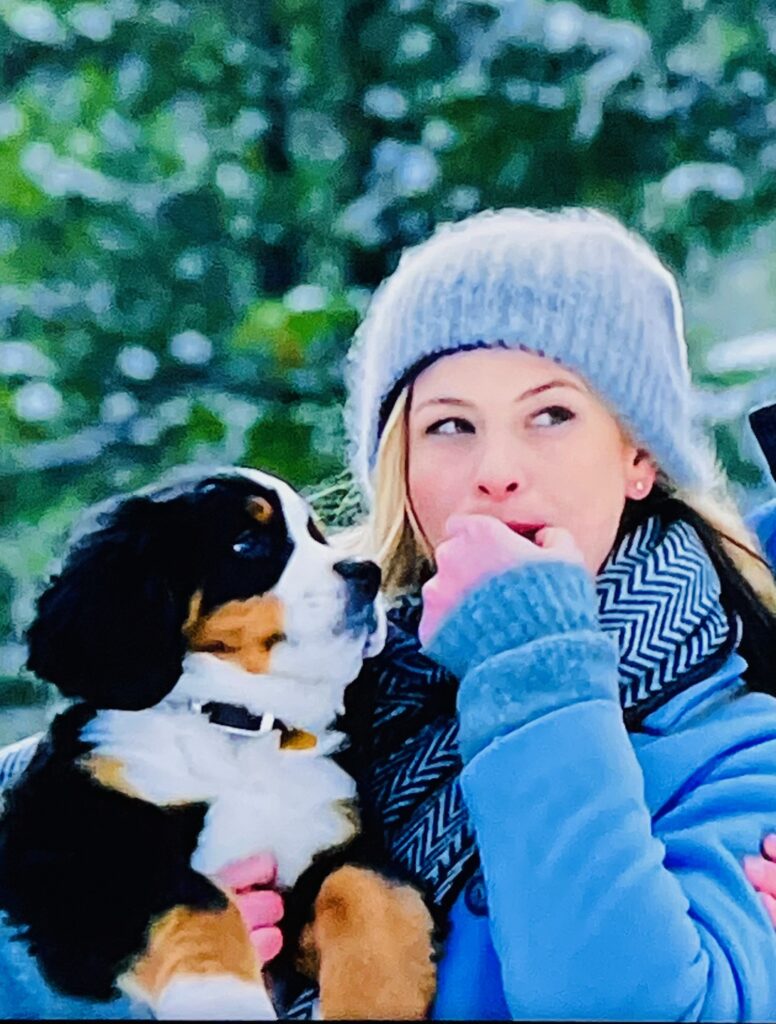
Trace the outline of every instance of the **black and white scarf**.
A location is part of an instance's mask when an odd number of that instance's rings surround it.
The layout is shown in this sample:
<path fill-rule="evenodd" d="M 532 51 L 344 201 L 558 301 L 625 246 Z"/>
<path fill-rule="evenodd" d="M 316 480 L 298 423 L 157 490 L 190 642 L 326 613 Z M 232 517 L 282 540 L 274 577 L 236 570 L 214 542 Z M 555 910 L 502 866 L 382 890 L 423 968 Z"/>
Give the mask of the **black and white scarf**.
<path fill-rule="evenodd" d="M 456 679 L 421 652 L 417 631 L 421 613 L 420 596 L 403 597 L 389 613 L 390 627 L 385 650 L 368 664 L 368 678 L 359 680 L 358 689 L 371 695 L 353 719 L 354 762 L 361 766 L 359 785 L 365 827 L 379 829 L 389 858 L 409 874 L 424 881 L 432 898 L 443 911 L 449 909 L 463 886 L 479 866 L 473 830 L 458 782 L 462 764 L 457 750 Z M 618 641 L 621 703 L 626 727 L 635 731 L 652 711 L 720 667 L 739 641 L 739 625 L 731 621 L 720 603 L 720 581 L 694 528 L 681 521 L 667 525 L 655 516 L 626 536 L 604 565 L 596 581 L 600 625 Z M 304 1015 L 302 1000 L 293 1008 L 295 1017 Z"/>

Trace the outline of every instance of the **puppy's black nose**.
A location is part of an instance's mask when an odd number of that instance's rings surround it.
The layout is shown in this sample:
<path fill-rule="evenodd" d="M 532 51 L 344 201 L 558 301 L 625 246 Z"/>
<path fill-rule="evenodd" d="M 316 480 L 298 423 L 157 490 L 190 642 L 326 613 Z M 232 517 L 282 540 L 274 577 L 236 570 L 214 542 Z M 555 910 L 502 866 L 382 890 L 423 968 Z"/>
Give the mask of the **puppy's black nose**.
<path fill-rule="evenodd" d="M 333 569 L 349 583 L 361 599 L 370 602 L 374 600 L 379 590 L 381 579 L 381 570 L 374 562 L 364 559 L 345 559 L 334 564 Z"/>

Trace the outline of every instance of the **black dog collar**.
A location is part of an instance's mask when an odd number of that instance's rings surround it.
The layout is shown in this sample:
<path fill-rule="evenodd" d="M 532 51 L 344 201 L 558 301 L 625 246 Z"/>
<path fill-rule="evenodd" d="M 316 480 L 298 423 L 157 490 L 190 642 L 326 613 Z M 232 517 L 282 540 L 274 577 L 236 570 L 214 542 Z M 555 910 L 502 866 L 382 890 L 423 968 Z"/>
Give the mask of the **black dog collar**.
<path fill-rule="evenodd" d="M 280 747 L 284 749 L 309 749 L 315 746 L 317 742 L 314 735 L 305 731 L 291 728 L 269 713 L 257 715 L 249 711 L 246 707 L 219 702 L 208 702 L 204 703 L 192 701 L 190 705 L 191 710 L 206 715 L 212 724 L 224 730 L 235 734 L 251 736 L 276 731 L 280 733 Z"/>
<path fill-rule="evenodd" d="M 206 715 L 211 723 L 227 729 L 242 732 L 266 732 L 276 728 L 282 732 L 286 729 L 283 723 L 269 715 L 256 715 L 252 713 L 244 706 L 217 702 L 209 702 L 193 708 Z"/>

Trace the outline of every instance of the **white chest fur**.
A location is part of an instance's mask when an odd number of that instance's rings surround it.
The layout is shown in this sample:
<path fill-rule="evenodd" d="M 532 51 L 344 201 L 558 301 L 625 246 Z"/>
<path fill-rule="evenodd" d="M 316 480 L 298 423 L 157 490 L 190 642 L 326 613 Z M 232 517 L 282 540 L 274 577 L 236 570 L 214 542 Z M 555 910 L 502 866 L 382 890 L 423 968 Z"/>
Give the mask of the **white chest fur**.
<path fill-rule="evenodd" d="M 270 850 L 278 861 L 278 879 L 281 886 L 291 886 L 317 852 L 344 843 L 354 835 L 355 826 L 343 803 L 355 797 L 354 781 L 326 755 L 337 749 L 342 737 L 330 731 L 319 737 L 317 747 L 307 750 L 280 750 L 278 733 L 243 736 L 227 733 L 192 712 L 158 707 L 137 712 L 109 710 L 99 712 L 82 733 L 84 739 L 95 744 L 93 755 L 118 759 L 126 782 L 140 797 L 158 805 L 202 801 L 210 805 L 192 862 L 194 869 L 211 877 L 228 862 Z"/>

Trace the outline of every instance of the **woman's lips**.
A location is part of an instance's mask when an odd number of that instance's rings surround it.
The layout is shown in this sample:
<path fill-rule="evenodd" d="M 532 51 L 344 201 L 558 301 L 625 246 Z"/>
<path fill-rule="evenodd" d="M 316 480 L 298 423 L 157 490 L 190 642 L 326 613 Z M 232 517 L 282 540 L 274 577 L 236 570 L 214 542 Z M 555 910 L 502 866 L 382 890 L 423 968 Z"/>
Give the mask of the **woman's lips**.
<path fill-rule="evenodd" d="M 538 523 L 527 523 L 507 522 L 506 524 L 510 529 L 533 542 L 538 532 L 543 529 L 546 524 Z"/>

